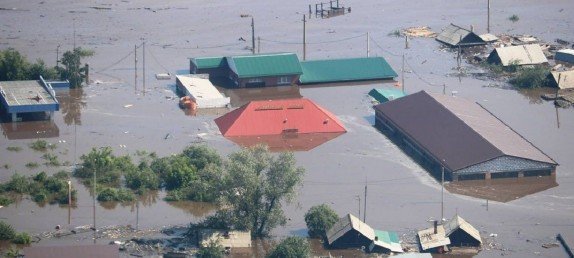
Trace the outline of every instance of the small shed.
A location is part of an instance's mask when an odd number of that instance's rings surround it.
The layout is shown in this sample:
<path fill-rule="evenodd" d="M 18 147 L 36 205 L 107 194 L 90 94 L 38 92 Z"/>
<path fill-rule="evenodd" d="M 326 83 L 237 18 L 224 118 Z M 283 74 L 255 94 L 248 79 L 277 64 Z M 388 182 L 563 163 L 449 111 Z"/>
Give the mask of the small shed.
<path fill-rule="evenodd" d="M 562 49 L 564 50 L 557 51 L 554 58 L 557 61 L 565 62 L 570 64 L 574 64 L 574 49 Z"/>
<path fill-rule="evenodd" d="M 396 253 L 400 253 L 404 252 L 400 244 L 399 235 L 395 232 L 389 231 L 375 230 L 375 238 L 369 247 L 369 252 L 376 253 L 387 253 L 387 254 L 392 252 Z"/>
<path fill-rule="evenodd" d="M 209 74 L 209 78 L 220 77 L 227 77 L 229 68 L 226 61 L 225 57 L 220 56 L 218 57 L 202 57 L 190 58 L 190 74 Z"/>
<path fill-rule="evenodd" d="M 443 225 L 445 234 L 450 240 L 452 246 L 472 246 L 476 247 L 481 245 L 482 243 L 481 237 L 479 231 L 459 216 L 455 215 L 452 219 Z"/>
<path fill-rule="evenodd" d="M 474 32 L 451 23 L 451 24 L 442 31 L 436 38 L 436 40 L 445 44 L 450 47 L 465 47 L 481 45 L 485 45 L 487 43 L 483 39 L 476 34 Z"/>
<path fill-rule="evenodd" d="M 541 48 L 539 44 L 531 44 L 527 45 L 523 45 L 496 48 L 492 51 L 488 57 L 487 61 L 490 63 L 501 64 L 502 66 L 517 65 L 532 65 L 548 63 L 548 61 Z"/>
<path fill-rule="evenodd" d="M 270 54 L 247 55 L 239 56 L 235 56 L 225 57 L 230 70 L 229 77 L 237 86 L 242 88 L 247 87 L 258 87 L 282 85 L 291 85 L 296 83 L 303 72 L 300 63 L 296 54 L 292 53 L 274 53 Z"/>
<path fill-rule="evenodd" d="M 445 235 L 445 229 L 440 225 L 435 225 L 435 226 L 424 230 L 418 231 L 417 235 L 419 242 L 421 251 L 437 252 L 441 252 L 445 250 L 446 246 L 450 245 L 451 243 L 450 239 Z"/>
<path fill-rule="evenodd" d="M 203 78 L 199 75 L 188 75 L 176 75 L 176 85 L 178 90 L 188 96 L 197 103 L 198 108 L 210 108 L 225 107 L 230 104 L 230 98 L 225 96 L 211 83 L 209 79 Z"/>
<path fill-rule="evenodd" d="M 359 219 L 351 214 L 348 214 L 343 217 L 327 231 L 327 238 L 329 246 L 333 248 L 354 248 L 369 247 L 375 237 L 375 231 L 368 225 L 359 220 Z"/>
<path fill-rule="evenodd" d="M 210 241 L 215 241 L 219 243 L 223 247 L 227 249 L 234 248 L 249 248 L 252 246 L 251 235 L 250 231 L 233 231 L 210 229 L 204 229 L 199 231 L 199 245 L 204 247 L 209 245 Z"/>
<path fill-rule="evenodd" d="M 380 103 L 383 103 L 406 96 L 406 95 L 403 91 L 398 89 L 381 88 L 379 89 L 373 89 L 367 94 L 370 96 Z"/>
<path fill-rule="evenodd" d="M 383 57 L 362 57 L 360 58 L 350 58 L 323 60 L 318 60 L 302 61 L 301 65 L 303 72 L 300 78 L 300 84 L 306 84 L 331 83 L 343 82 L 360 81 L 375 80 L 392 79 L 398 76 L 396 72 L 391 67 Z"/>
<path fill-rule="evenodd" d="M 570 70 L 572 71 L 555 72 L 554 70 L 549 76 L 554 87 L 557 87 L 561 89 L 569 89 L 574 88 L 574 70 Z"/>

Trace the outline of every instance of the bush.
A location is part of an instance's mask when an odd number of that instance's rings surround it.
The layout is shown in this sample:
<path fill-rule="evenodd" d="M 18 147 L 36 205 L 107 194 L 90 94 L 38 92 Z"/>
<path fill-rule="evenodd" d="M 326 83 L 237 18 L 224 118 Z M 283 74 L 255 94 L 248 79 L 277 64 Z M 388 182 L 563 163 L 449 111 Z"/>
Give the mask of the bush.
<path fill-rule="evenodd" d="M 136 169 L 136 167 L 128 156 L 117 157 L 113 155 L 112 150 L 109 146 L 104 148 L 97 149 L 93 148 L 88 154 L 83 154 L 80 158 L 82 161 L 82 166 L 73 172 L 73 176 L 85 179 L 81 181 L 86 185 L 89 186 L 93 183 L 92 181 L 94 173 L 96 173 L 96 177 L 98 184 L 115 187 L 119 187 L 122 173 L 131 171 Z"/>
<path fill-rule="evenodd" d="M 24 176 L 18 174 L 14 174 L 11 178 L 11 180 L 6 184 L 5 189 L 7 191 L 11 191 L 16 193 L 23 194 L 28 193 L 30 189 L 30 184 L 27 178 Z"/>
<path fill-rule="evenodd" d="M 3 195 L 0 195 L 0 206 L 6 206 L 14 202 L 13 199 L 10 198 Z"/>
<path fill-rule="evenodd" d="M 185 156 L 179 155 L 174 156 L 165 157 L 154 160 L 150 166 L 153 171 L 158 174 L 162 181 L 163 186 L 168 190 L 172 190 L 177 189 L 188 186 L 192 180 L 196 177 L 196 170 L 194 166 L 190 165 L 189 159 Z"/>
<path fill-rule="evenodd" d="M 220 245 L 218 241 L 211 240 L 208 244 L 208 245 L 204 247 L 202 246 L 197 253 L 197 257 L 200 258 L 220 258 L 224 256 L 224 248 Z"/>
<path fill-rule="evenodd" d="M 135 170 L 128 171 L 125 175 L 125 183 L 128 188 L 144 193 L 147 190 L 152 190 L 159 189 L 160 185 L 160 181 L 158 175 L 154 173 L 151 169 L 147 168 L 142 169 L 144 170 Z"/>
<path fill-rule="evenodd" d="M 536 88 L 543 87 L 548 85 L 548 76 L 550 72 L 549 68 L 539 66 L 535 67 L 529 68 L 523 68 L 519 70 L 516 76 L 509 81 L 513 86 L 521 88 Z"/>
<path fill-rule="evenodd" d="M 56 154 L 45 153 L 42 157 L 42 158 L 47 161 L 44 164 L 47 166 L 59 166 L 61 165 L 58 159 L 58 156 L 54 155 Z"/>
<path fill-rule="evenodd" d="M 8 151 L 18 152 L 21 151 L 21 147 L 15 146 L 10 146 L 6 148 Z"/>
<path fill-rule="evenodd" d="M 55 149 L 56 147 L 55 145 L 51 144 L 44 140 L 37 140 L 29 144 L 29 147 L 34 150 L 37 151 L 45 152 L 46 151 L 49 149 Z"/>
<path fill-rule="evenodd" d="M 205 145 L 192 145 L 183 150 L 183 155 L 189 159 L 190 164 L 194 166 L 197 170 L 201 170 L 205 168 L 209 164 L 214 164 L 218 166 L 222 165 L 222 160 L 220 155 L 218 154 L 216 150 Z"/>
<path fill-rule="evenodd" d="M 27 245 L 31 243 L 31 237 L 26 232 L 22 232 L 17 234 L 16 234 L 12 241 L 15 244 L 23 244 Z"/>
<path fill-rule="evenodd" d="M 515 14 L 514 14 L 508 18 L 510 21 L 515 22 L 519 21 L 519 16 Z"/>
<path fill-rule="evenodd" d="M 12 240 L 16 235 L 16 233 L 12 226 L 3 221 L 0 221 L 0 240 Z"/>
<path fill-rule="evenodd" d="M 104 202 L 109 201 L 126 202 L 130 202 L 135 200 L 135 195 L 130 190 L 124 189 L 104 188 L 103 190 L 98 193 L 97 200 L 100 201 Z"/>
<path fill-rule="evenodd" d="M 305 258 L 310 257 L 311 251 L 309 243 L 305 238 L 297 237 L 292 237 L 287 238 L 282 241 L 276 246 L 273 249 L 268 255 L 267 257 L 272 258 Z"/>
<path fill-rule="evenodd" d="M 311 207 L 307 213 L 306 213 L 304 218 L 308 229 L 308 233 L 310 237 L 315 238 L 326 238 L 326 232 L 337 222 L 339 218 L 335 211 L 325 204 L 315 206 Z"/>

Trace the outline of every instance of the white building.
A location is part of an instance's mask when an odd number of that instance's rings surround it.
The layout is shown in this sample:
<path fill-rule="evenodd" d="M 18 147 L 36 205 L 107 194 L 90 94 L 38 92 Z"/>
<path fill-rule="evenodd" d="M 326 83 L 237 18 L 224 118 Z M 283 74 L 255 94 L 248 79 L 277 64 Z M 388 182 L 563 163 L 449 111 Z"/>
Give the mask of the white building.
<path fill-rule="evenodd" d="M 190 97 L 194 101 L 197 103 L 198 108 L 212 108 L 225 107 L 230 104 L 230 98 L 225 96 L 221 93 L 218 90 L 205 76 L 197 75 L 193 75 L 176 75 L 176 85 L 179 91 Z"/>

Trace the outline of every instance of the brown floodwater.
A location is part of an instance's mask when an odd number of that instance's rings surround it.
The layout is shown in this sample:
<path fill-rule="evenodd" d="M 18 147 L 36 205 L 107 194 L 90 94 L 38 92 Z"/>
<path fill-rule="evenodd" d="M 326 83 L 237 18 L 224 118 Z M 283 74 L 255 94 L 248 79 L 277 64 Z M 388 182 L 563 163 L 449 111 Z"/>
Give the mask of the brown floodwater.
<path fill-rule="evenodd" d="M 309 2 L 298 0 L 287 3 L 238 0 L 198 2 L 182 1 L 72 1 L 68 0 L 38 1 L 3 0 L 0 11 L 0 49 L 15 48 L 32 61 L 41 58 L 49 65 L 56 65 L 56 48 L 60 45 L 59 54 L 75 45 L 94 50 L 96 55 L 85 60 L 90 63 L 92 83 L 80 90 L 56 90 L 61 106 L 52 121 L 24 122 L 15 125 L 2 123 L 3 136 L 0 140 L 0 181 L 6 181 L 14 172 L 29 175 L 43 171 L 54 173 L 60 170 L 71 171 L 71 167 L 45 167 L 30 169 L 25 166 L 29 162 L 43 163 L 42 153 L 31 150 L 27 145 L 40 138 L 56 145 L 55 153 L 60 161 L 73 164 L 92 148 L 111 146 L 117 155 L 135 155 L 137 150 L 153 151 L 162 156 L 177 153 L 190 144 L 205 143 L 226 155 L 240 148 L 237 144 L 221 136 L 213 120 L 222 113 L 200 112 L 189 116 L 179 108 L 173 81 L 155 80 L 155 73 L 174 73 L 189 68 L 188 57 L 248 54 L 251 42 L 237 39 L 250 39 L 251 19 L 241 18 L 241 14 L 251 14 L 255 20 L 256 36 L 261 37 L 260 52 L 296 52 L 302 59 L 302 15 L 307 13 Z M 307 23 L 307 59 L 316 59 L 367 56 L 366 32 L 370 32 L 370 56 L 384 56 L 397 73 L 401 74 L 402 54 L 406 54 L 405 90 L 411 93 L 423 90 L 439 93 L 455 94 L 478 102 L 559 163 L 554 183 L 529 182 L 517 194 L 496 183 L 461 188 L 466 192 L 444 191 L 444 215 L 448 218 L 458 214 L 475 226 L 490 241 L 495 241 L 500 248 L 486 248 L 475 257 L 509 256 L 514 257 L 567 257 L 561 248 L 542 249 L 541 244 L 553 241 L 557 233 L 574 230 L 574 109 L 556 109 L 552 103 L 540 100 L 536 91 L 515 91 L 501 81 L 456 75 L 456 53 L 443 50 L 434 39 L 410 38 L 408 50 L 404 48 L 404 39 L 386 35 L 396 29 L 426 25 L 436 32 L 452 22 L 468 28 L 472 24 L 478 33 L 486 32 L 486 2 L 469 0 L 388 1 L 367 0 L 343 3 L 352 7 L 352 13 L 328 19 L 311 18 Z M 439 218 L 441 213 L 441 185 L 373 127 L 374 115 L 367 92 L 376 87 L 393 87 L 393 82 L 375 82 L 367 83 L 275 88 L 239 90 L 222 89 L 236 107 L 254 99 L 284 97 L 308 97 L 340 118 L 348 132 L 309 150 L 295 153 L 298 164 L 307 170 L 297 199 L 285 207 L 288 224 L 271 232 L 277 237 L 307 234 L 303 215 L 313 205 L 327 203 L 340 215 L 351 213 L 365 217 L 368 224 L 377 229 L 397 231 L 404 241 L 413 242 L 414 230 L 428 227 L 428 218 Z M 572 41 L 572 0 L 537 1 L 533 0 L 492 1 L 491 33 L 532 34 L 550 43 L 558 38 Z M 170 225 L 185 225 L 214 211 L 212 206 L 187 202 L 169 203 L 162 200 L 166 193 L 160 192 L 138 206 L 97 203 L 96 208 L 97 226 L 139 224 L 140 229 Z M 34 234 L 53 229 L 56 224 L 68 227 L 91 224 L 93 208 L 90 191 L 77 182 L 73 182 L 78 194 L 78 206 L 72 209 L 70 226 L 67 206 L 49 205 L 40 206 L 26 198 L 16 203 L 0 209 L 0 218 L 20 230 Z M 144 78 L 142 48 L 138 49 L 138 72 L 136 85 L 133 49 L 146 40 L 146 73 Z M 480 74 L 481 69 L 464 63 L 464 70 Z M 467 192 L 473 188 L 486 191 L 489 195 L 474 195 Z M 517 23 L 507 20 L 513 13 L 521 17 Z M 67 242 L 89 242 L 91 238 L 78 238 Z M 21 147 L 20 151 L 9 151 L 6 147 Z M 94 9 L 94 6 L 110 7 L 110 10 Z M 50 244 L 66 242 L 54 240 Z"/>

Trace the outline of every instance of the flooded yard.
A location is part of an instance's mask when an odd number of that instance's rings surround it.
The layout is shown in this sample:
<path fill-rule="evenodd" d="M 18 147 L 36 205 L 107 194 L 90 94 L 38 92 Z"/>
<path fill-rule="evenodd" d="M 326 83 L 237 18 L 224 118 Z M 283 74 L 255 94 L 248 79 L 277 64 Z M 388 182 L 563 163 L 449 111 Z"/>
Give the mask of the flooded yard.
<path fill-rule="evenodd" d="M 287 3 L 252 1 L 80 1 L 28 1 L 6 0 L 0 4 L 0 49 L 14 48 L 27 56 L 28 60 L 42 59 L 49 65 L 56 65 L 56 48 L 69 51 L 74 45 L 94 50 L 96 54 L 87 60 L 91 68 L 90 79 L 94 82 L 81 89 L 56 91 L 61 107 L 51 121 L 2 123 L 0 142 L 0 181 L 5 182 L 15 173 L 30 175 L 43 171 L 54 173 L 60 170 L 71 171 L 71 166 L 27 168 L 29 162 L 43 163 L 42 154 L 29 148 L 28 144 L 40 138 L 56 145 L 54 152 L 61 162 L 80 163 L 80 156 L 95 148 L 110 146 L 116 155 L 135 154 L 137 150 L 143 150 L 165 156 L 177 153 L 190 144 L 204 143 L 226 155 L 240 148 L 237 144 L 223 137 L 213 121 L 227 110 L 199 111 L 194 117 L 179 109 L 174 80 L 155 80 L 155 73 L 182 73 L 189 68 L 189 57 L 250 54 L 251 19 L 241 17 L 244 13 L 254 17 L 256 37 L 260 37 L 260 52 L 296 52 L 302 59 L 302 18 L 311 2 L 298 0 Z M 472 224 L 497 247 L 486 246 L 476 257 L 508 256 L 513 257 L 567 257 L 562 248 L 545 249 L 540 245 L 553 241 L 557 233 L 574 231 L 574 108 L 558 109 L 550 102 L 540 100 L 540 91 L 516 91 L 503 82 L 457 75 L 455 53 L 441 48 L 437 40 L 426 38 L 412 38 L 406 50 L 403 39 L 387 35 L 393 31 L 412 26 L 428 26 L 437 32 L 451 23 L 467 26 L 474 25 L 475 32 L 486 33 L 486 2 L 433 0 L 429 1 L 348 1 L 343 4 L 353 7 L 351 13 L 329 19 L 311 18 L 307 23 L 307 59 L 320 59 L 367 56 L 367 31 L 371 37 L 370 56 L 383 56 L 401 77 L 402 55 L 406 56 L 404 87 L 408 93 L 424 91 L 452 94 L 478 102 L 517 132 L 559 163 L 555 177 L 508 182 L 512 187 L 501 187 L 499 183 L 470 185 L 447 183 L 444 199 L 445 218 L 458 214 Z M 295 152 L 297 163 L 306 169 L 303 185 L 294 204 L 286 206 L 288 224 L 273 231 L 273 236 L 306 235 L 304 215 L 311 206 L 327 203 L 341 216 L 350 213 L 366 218 L 368 224 L 378 229 L 397 231 L 404 241 L 414 241 L 415 230 L 429 227 L 429 218 L 439 218 L 441 213 L 441 185 L 374 127 L 374 113 L 368 92 L 374 88 L 395 87 L 393 81 L 260 89 L 221 89 L 235 108 L 252 100 L 286 97 L 311 99 L 337 116 L 348 132 L 306 151 Z M 561 37 L 571 41 L 574 18 L 570 12 L 574 6 L 571 0 L 543 1 L 514 0 L 492 3 L 491 33 L 531 34 L 549 42 Z M 164 192 L 143 196 L 139 206 L 97 203 L 96 208 L 97 226 L 138 225 L 141 230 L 194 223 L 215 210 L 210 204 L 163 201 Z M 65 228 L 92 224 L 93 204 L 89 189 L 74 180 L 73 185 L 78 191 L 78 202 L 71 212 L 71 224 L 68 226 L 68 207 L 48 204 L 40 206 L 27 198 L 0 209 L 0 218 L 19 230 L 35 234 L 53 230 L 57 224 Z M 134 46 L 138 46 L 145 40 L 145 93 L 143 86 L 143 48 L 137 48 L 137 86 L 134 80 Z M 71 239 L 42 241 L 38 245 L 94 241 L 89 237 L 79 236 Z M 517 23 L 507 20 L 513 13 L 521 17 Z M 464 63 L 465 70 L 480 71 L 478 67 Z M 7 147 L 20 147 L 21 151 L 8 151 Z"/>

